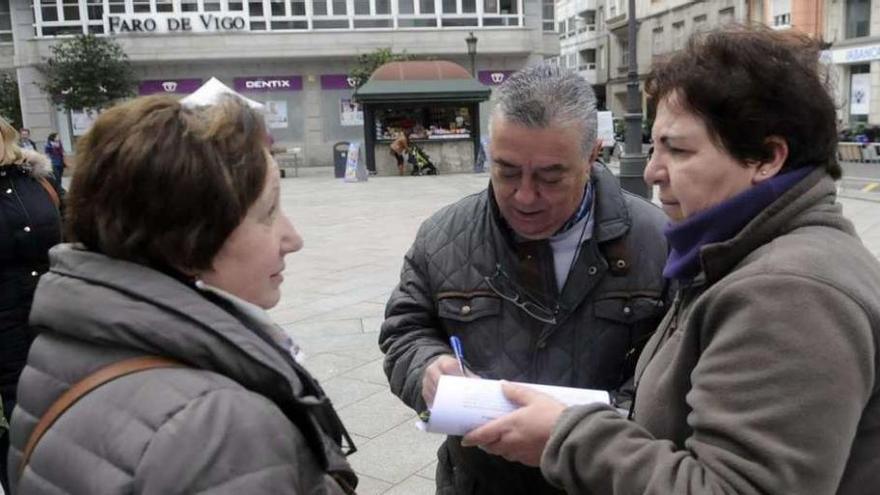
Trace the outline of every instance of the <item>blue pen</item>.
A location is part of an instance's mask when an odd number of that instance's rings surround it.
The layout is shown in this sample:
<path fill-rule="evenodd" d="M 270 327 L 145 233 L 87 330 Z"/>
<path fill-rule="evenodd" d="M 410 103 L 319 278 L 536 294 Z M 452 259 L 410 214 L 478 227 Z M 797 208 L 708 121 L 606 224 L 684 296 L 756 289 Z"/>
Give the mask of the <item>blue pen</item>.
<path fill-rule="evenodd" d="M 464 364 L 463 350 L 462 345 L 460 340 L 456 335 L 452 335 L 449 340 L 455 356 L 458 362 L 462 376 L 466 376 Z"/>

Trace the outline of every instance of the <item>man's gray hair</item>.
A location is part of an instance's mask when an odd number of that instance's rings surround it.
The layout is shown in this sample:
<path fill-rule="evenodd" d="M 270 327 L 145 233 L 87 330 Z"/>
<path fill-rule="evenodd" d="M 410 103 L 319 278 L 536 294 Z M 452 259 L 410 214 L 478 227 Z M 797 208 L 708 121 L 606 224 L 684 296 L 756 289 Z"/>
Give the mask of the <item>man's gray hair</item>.
<path fill-rule="evenodd" d="M 582 152 L 588 157 L 592 151 L 597 137 L 597 119 L 595 94 L 589 83 L 577 74 L 545 63 L 525 68 L 513 75 L 496 90 L 494 96 L 495 106 L 492 112 L 492 120 L 500 116 L 506 121 L 530 128 L 546 128 L 552 126 L 564 126 L 577 125 L 583 131 L 583 138 L 581 142 Z"/>

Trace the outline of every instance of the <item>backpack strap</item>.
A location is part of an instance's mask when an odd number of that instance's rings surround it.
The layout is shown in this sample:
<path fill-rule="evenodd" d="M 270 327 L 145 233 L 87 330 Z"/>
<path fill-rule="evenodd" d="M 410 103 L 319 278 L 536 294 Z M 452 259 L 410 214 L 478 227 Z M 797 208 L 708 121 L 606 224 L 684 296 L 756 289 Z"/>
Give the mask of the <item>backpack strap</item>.
<path fill-rule="evenodd" d="M 49 182 L 45 177 L 41 177 L 37 179 L 37 180 L 44 189 L 45 189 L 49 196 L 56 209 L 60 210 L 60 198 L 57 192 L 53 186 Z"/>
<path fill-rule="evenodd" d="M 140 356 L 113 363 L 97 370 L 74 384 L 66 391 L 48 408 L 32 431 L 25 446 L 19 470 L 19 477 L 23 473 L 35 448 L 43 436 L 59 417 L 83 397 L 103 385 L 118 378 L 137 372 L 159 368 L 169 368 L 186 367 L 186 365 L 174 360 L 158 356 Z"/>

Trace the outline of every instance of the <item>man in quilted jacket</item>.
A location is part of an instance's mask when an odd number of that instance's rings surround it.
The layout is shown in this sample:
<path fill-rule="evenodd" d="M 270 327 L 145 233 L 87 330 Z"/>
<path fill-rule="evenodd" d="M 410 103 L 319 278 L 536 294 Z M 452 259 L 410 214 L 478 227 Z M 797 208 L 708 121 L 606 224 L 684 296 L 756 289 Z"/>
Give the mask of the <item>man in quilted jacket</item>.
<path fill-rule="evenodd" d="M 441 374 L 461 374 L 448 342 L 453 334 L 462 341 L 467 373 L 486 378 L 609 390 L 619 406 L 625 406 L 635 360 L 665 311 L 666 288 L 661 273 L 668 252 L 662 230 L 666 220 L 662 212 L 647 201 L 621 190 L 617 180 L 596 158 L 598 152 L 596 102 L 591 86 L 578 75 L 542 64 L 518 72 L 496 91 L 494 109 L 490 118 L 491 179 L 487 189 L 441 209 L 423 224 L 405 257 L 400 282 L 389 299 L 379 341 L 392 391 L 417 412 L 430 406 Z M 438 494 L 561 494 L 543 480 L 539 470 L 505 460 L 478 449 L 461 447 L 460 437 L 449 437 L 439 450 L 436 480 Z"/>

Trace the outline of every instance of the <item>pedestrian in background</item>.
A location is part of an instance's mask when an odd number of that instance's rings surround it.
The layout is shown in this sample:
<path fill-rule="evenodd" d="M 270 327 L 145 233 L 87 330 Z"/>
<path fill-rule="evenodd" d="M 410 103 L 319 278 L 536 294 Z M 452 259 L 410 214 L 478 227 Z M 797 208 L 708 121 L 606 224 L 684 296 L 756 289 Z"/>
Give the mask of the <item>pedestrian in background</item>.
<path fill-rule="evenodd" d="M 19 132 L 20 137 L 18 141 L 19 146 L 22 150 L 26 150 L 37 151 L 36 143 L 30 139 L 30 130 L 27 128 L 21 128 Z"/>
<path fill-rule="evenodd" d="M 460 338 L 469 371 L 479 377 L 611 390 L 617 404 L 623 406 L 631 396 L 631 379 L 637 357 L 665 311 L 665 284 L 660 272 L 668 249 L 662 234 L 663 212 L 645 200 L 624 191 L 609 170 L 595 160 L 598 153 L 596 101 L 591 85 L 577 74 L 544 64 L 523 69 L 494 90 L 496 103 L 490 118 L 491 173 L 488 188 L 444 208 L 425 221 L 404 260 L 399 283 L 389 298 L 379 339 L 391 390 L 416 412 L 424 411 L 432 402 L 440 376 L 462 374 L 449 343 L 451 335 Z M 460 444 L 460 437 L 449 436 L 438 452 L 437 493 L 446 495 L 541 495 L 562 493 L 543 479 L 539 470 Z"/>
<path fill-rule="evenodd" d="M 509 385 L 505 393 L 523 408 L 471 432 L 464 441 L 513 460 L 540 466 L 548 481 L 573 493 L 630 494 L 773 494 L 850 495 L 878 493 L 880 477 L 880 264 L 862 243 L 837 201 L 835 182 L 842 174 L 836 159 L 835 107 L 819 65 L 819 43 L 805 35 L 765 28 L 731 27 L 693 37 L 685 49 L 654 67 L 645 87 L 657 113 L 653 126 L 654 152 L 645 171 L 646 182 L 659 187 L 659 198 L 672 223 L 665 232 L 672 248 L 663 275 L 682 284 L 671 310 L 646 347 L 636 371 L 637 391 L 632 421 L 605 405 L 567 407 L 542 394 Z"/>
<path fill-rule="evenodd" d="M 16 130 L 0 116 L 0 394 L 2 398 L 3 422 L 10 417 L 17 402 L 17 384 L 35 334 L 27 323 L 38 278 L 49 269 L 48 249 L 62 240 L 58 205 L 59 195 L 53 184 L 51 166 L 47 158 L 37 152 L 22 150 L 17 144 L 19 140 Z M 0 430 L 0 485 L 8 492 L 6 463 L 9 437 Z"/>
<path fill-rule="evenodd" d="M 53 173 L 59 189 L 61 188 L 63 174 L 67 164 L 64 147 L 57 132 L 53 132 L 48 135 L 47 142 L 44 148 L 44 153 L 48 156 L 51 161 Z"/>
<path fill-rule="evenodd" d="M 399 173 L 399 175 L 403 176 L 405 171 L 405 162 L 404 155 L 406 154 L 409 147 L 405 129 L 399 129 L 394 137 L 394 139 L 390 145 L 390 151 L 396 162 Z"/>
<path fill-rule="evenodd" d="M 72 179 L 66 225 L 72 244 L 62 244 L 51 250 L 51 269 L 37 289 L 30 323 L 40 330 L 20 382 L 19 404 L 11 423 L 10 473 L 14 495 L 50 494 L 60 490 L 72 494 L 335 494 L 352 493 L 358 480 L 344 458 L 343 448 L 354 449 L 324 390 L 298 362 L 299 349 L 265 312 L 279 301 L 285 256 L 301 249 L 303 241 L 280 206 L 280 171 L 268 151 L 263 117 L 234 96 L 210 107 L 187 108 L 171 97 L 155 96 L 132 100 L 103 112 L 78 143 L 79 166 Z M 73 391 L 97 370 L 117 375 L 116 370 L 134 370 L 82 396 L 40 437 L 32 437 L 36 425 L 63 393 Z M 161 363 L 152 369 L 130 368 L 137 362 Z"/>

